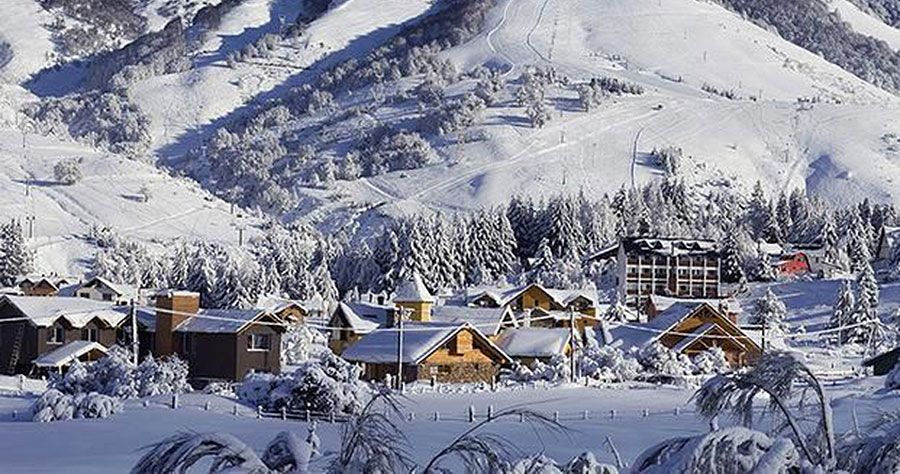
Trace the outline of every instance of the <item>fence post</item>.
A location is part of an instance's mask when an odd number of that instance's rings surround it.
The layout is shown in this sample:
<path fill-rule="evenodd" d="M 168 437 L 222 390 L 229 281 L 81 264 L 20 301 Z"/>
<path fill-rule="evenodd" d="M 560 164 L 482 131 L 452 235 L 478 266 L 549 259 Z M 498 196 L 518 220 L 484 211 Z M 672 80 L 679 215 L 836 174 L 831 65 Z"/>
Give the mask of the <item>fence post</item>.
<path fill-rule="evenodd" d="M 491 379 L 490 388 L 492 392 L 496 392 L 497 384 L 497 378 L 496 376 L 492 376 Z"/>
<path fill-rule="evenodd" d="M 680 414 L 680 407 L 676 406 L 674 409 L 674 416 L 679 416 Z"/>
<path fill-rule="evenodd" d="M 24 392 L 25 386 L 25 377 L 23 374 L 19 374 L 18 377 L 18 384 L 19 390 L 20 392 Z"/>
<path fill-rule="evenodd" d="M 582 419 L 586 421 L 587 420 L 589 419 L 589 414 L 588 410 L 584 410 L 583 413 Z"/>
<path fill-rule="evenodd" d="M 519 421 L 520 423 L 524 423 L 525 421 L 525 417 L 524 413 L 520 413 L 519 416 Z"/>
<path fill-rule="evenodd" d="M 287 419 L 287 415 L 286 406 L 282 406 L 281 409 L 281 416 L 282 420 L 286 420 Z"/>
<path fill-rule="evenodd" d="M 439 412 L 435 411 L 434 413 L 433 420 L 436 422 L 440 421 L 440 416 Z"/>
<path fill-rule="evenodd" d="M 15 420 L 18 418 L 18 410 L 13 410 L 12 415 L 12 419 Z"/>
<path fill-rule="evenodd" d="M 145 399 L 142 402 L 142 406 L 146 408 L 147 407 L 149 406 L 149 400 Z"/>
<path fill-rule="evenodd" d="M 642 411 L 642 417 L 648 417 L 649 415 L 649 410 L 645 408 Z"/>
<path fill-rule="evenodd" d="M 474 406 L 470 405 L 468 409 L 468 419 L 470 423 L 474 423 L 475 421 L 475 410 Z"/>
<path fill-rule="evenodd" d="M 329 418 L 329 422 L 331 423 L 335 423 L 335 413 L 333 409 L 330 411 Z"/>
<path fill-rule="evenodd" d="M 262 412 L 263 410 L 261 405 L 258 405 L 257 408 L 257 418 L 262 418 Z"/>
<path fill-rule="evenodd" d="M 307 423 L 310 423 L 311 421 L 311 413 L 309 409 L 307 408 L 305 411 L 305 418 Z"/>
<path fill-rule="evenodd" d="M 235 403 L 235 405 L 233 405 L 233 409 L 232 410 L 233 416 L 237 417 L 239 413 L 238 412 L 238 407 Z"/>
<path fill-rule="evenodd" d="M 204 405 L 205 412 L 206 411 L 210 411 L 211 405 L 210 401 L 207 400 Z"/>
<path fill-rule="evenodd" d="M 614 409 L 610 410 L 610 417 L 611 419 L 615 419 L 616 415 L 616 411 L 617 410 Z"/>
<path fill-rule="evenodd" d="M 489 405 L 487 411 L 487 417 L 488 421 L 491 421 L 493 419 L 494 409 L 492 405 Z"/>
<path fill-rule="evenodd" d="M 437 377 L 434 375 L 432 375 L 430 380 L 430 384 L 431 388 L 435 388 L 437 385 Z"/>
<path fill-rule="evenodd" d="M 172 395 L 171 404 L 171 408 L 173 409 L 177 409 L 178 407 L 178 395 L 177 393 L 173 393 Z"/>
<path fill-rule="evenodd" d="M 553 415 L 553 419 L 555 423 L 559 423 L 559 413 L 558 411 L 554 411 Z"/>
<path fill-rule="evenodd" d="M 413 412 L 409 412 L 407 418 L 410 422 L 414 421 L 415 417 L 414 413 Z"/>

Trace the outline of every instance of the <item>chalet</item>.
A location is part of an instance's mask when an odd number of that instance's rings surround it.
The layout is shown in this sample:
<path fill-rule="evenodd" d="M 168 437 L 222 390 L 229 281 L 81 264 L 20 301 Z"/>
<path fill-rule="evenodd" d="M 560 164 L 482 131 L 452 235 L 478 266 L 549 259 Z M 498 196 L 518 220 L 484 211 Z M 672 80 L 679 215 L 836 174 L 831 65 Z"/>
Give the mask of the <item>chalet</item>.
<path fill-rule="evenodd" d="M 684 298 L 719 298 L 721 293 L 720 266 L 721 258 L 714 241 L 673 238 L 656 238 L 633 237 L 622 239 L 616 251 L 617 283 L 619 297 L 629 308 L 642 308 L 648 295 L 660 295 Z"/>
<path fill-rule="evenodd" d="M 365 335 L 379 328 L 387 327 L 393 320 L 395 307 L 363 302 L 340 302 L 336 307 L 327 325 L 330 329 L 329 346 L 335 353 L 340 355 L 346 347 L 355 342 Z"/>
<path fill-rule="evenodd" d="M 608 330 L 613 344 L 625 350 L 641 349 L 657 342 L 672 350 L 689 356 L 693 356 L 714 346 L 720 347 L 724 352 L 729 363 L 735 368 L 753 363 L 762 353 L 760 346 L 720 310 L 706 302 L 678 301 L 650 319 L 647 323 L 639 325 L 621 325 Z"/>
<path fill-rule="evenodd" d="M 798 251 L 782 255 L 775 260 L 771 264 L 778 278 L 790 278 L 810 274 L 811 270 L 810 260 L 806 253 Z"/>
<path fill-rule="evenodd" d="M 454 383 L 489 382 L 495 378 L 501 367 L 512 363 L 512 359 L 479 330 L 470 324 L 408 323 L 402 333 L 402 381 L 407 382 L 434 379 L 439 382 Z M 346 360 L 364 365 L 364 378 L 375 381 L 384 381 L 387 375 L 394 377 L 398 371 L 398 346 L 401 335 L 397 328 L 384 328 L 374 330 L 346 349 L 342 355 Z"/>
<path fill-rule="evenodd" d="M 242 310 L 238 309 L 200 309 L 198 293 L 183 291 L 165 291 L 156 295 L 156 312 L 142 311 L 139 315 L 141 345 L 151 347 L 155 357 L 176 354 L 189 363 L 192 378 L 196 380 L 240 380 L 249 372 L 279 373 L 281 369 L 281 338 L 286 326 L 277 316 L 261 309 Z"/>
<path fill-rule="evenodd" d="M 545 363 L 555 356 L 568 356 L 571 351 L 571 331 L 567 329 L 511 328 L 503 331 L 496 341 L 497 346 L 501 348 L 507 355 L 516 361 L 525 365 L 530 365 L 537 360 Z"/>
<path fill-rule="evenodd" d="M 298 324 L 303 322 L 309 317 L 317 316 L 319 314 L 310 311 L 299 302 L 284 298 L 273 296 L 262 296 L 257 302 L 255 307 L 275 315 L 280 319 L 290 324 Z"/>
<path fill-rule="evenodd" d="M 887 375 L 895 366 L 900 358 L 900 347 L 899 347 L 877 355 L 863 361 L 862 364 L 863 367 L 873 367 L 873 374 L 877 376 Z"/>
<path fill-rule="evenodd" d="M 75 298 L 27 296 L 7 296 L 0 297 L 0 373 L 29 373 L 34 361 L 75 341 L 97 342 L 107 348 L 117 343 L 120 335 L 120 329 L 127 316 L 127 311 L 107 303 Z"/>
<path fill-rule="evenodd" d="M 27 275 L 18 280 L 17 285 L 22 295 L 29 296 L 58 296 L 62 290 L 78 283 L 77 277 L 66 277 L 54 275 Z M 72 295 L 63 295 L 67 297 Z"/>
<path fill-rule="evenodd" d="M 140 295 L 137 288 L 126 285 L 115 283 L 101 277 L 94 277 L 79 286 L 74 293 L 76 297 L 100 301 L 112 302 L 119 305 L 127 305 L 133 300 L 138 300 Z"/>
<path fill-rule="evenodd" d="M 646 316 L 652 319 L 667 310 L 674 305 L 678 303 L 695 304 L 693 305 L 707 304 L 715 308 L 729 319 L 732 323 L 737 324 L 743 310 L 737 300 L 733 298 L 711 299 L 694 299 L 666 297 L 657 295 L 651 295 L 647 300 L 644 309 Z"/>
<path fill-rule="evenodd" d="M 597 301 L 595 291 L 587 290 L 568 290 L 547 288 L 539 284 L 531 284 L 519 287 L 504 289 L 488 288 L 469 291 L 463 297 L 467 306 L 476 307 L 509 307 L 515 312 L 529 311 L 538 308 L 548 311 L 566 311 L 571 310 L 592 317 L 597 317 Z"/>

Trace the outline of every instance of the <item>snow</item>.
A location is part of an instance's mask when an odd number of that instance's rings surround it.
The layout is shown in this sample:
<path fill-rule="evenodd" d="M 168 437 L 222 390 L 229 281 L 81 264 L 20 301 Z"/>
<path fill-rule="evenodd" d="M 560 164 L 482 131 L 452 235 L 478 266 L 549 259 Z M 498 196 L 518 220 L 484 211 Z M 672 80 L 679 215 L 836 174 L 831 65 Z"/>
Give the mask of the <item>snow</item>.
<path fill-rule="evenodd" d="M 9 63 L 0 66 L 0 82 L 8 82 L 14 84 L 18 84 L 26 80 L 33 74 L 47 65 L 49 56 L 55 50 L 50 38 L 50 32 L 43 26 L 51 23 L 52 17 L 34 0 L 3 0 L 3 15 L 0 15 L 0 42 L 6 42 L 10 44 L 13 56 Z"/>
<path fill-rule="evenodd" d="M 29 134 L 26 138 L 27 149 L 22 150 L 22 133 L 0 128 L 0 162 L 4 163 L 4 171 L 0 178 L 0 214 L 24 221 L 26 216 L 35 215 L 34 236 L 29 243 L 36 252 L 36 271 L 43 273 L 69 274 L 83 273 L 95 249 L 82 238 L 93 225 L 110 227 L 121 236 L 148 242 L 164 242 L 175 238 L 196 239 L 227 244 L 238 243 L 236 224 L 246 225 L 245 237 L 257 236 L 258 219 L 248 216 L 231 215 L 228 204 L 200 189 L 198 185 L 183 178 L 172 177 L 148 164 L 102 153 L 85 146 Z M 81 168 L 84 178 L 74 185 L 65 186 L 54 183 L 52 169 L 57 160 L 72 157 L 82 158 Z M 143 186 L 153 189 L 154 197 L 145 202 L 135 196 Z"/>
<path fill-rule="evenodd" d="M 900 50 L 900 29 L 892 27 L 873 15 L 867 13 L 862 11 L 858 7 L 848 0 L 827 0 L 826 3 L 831 10 L 837 12 L 843 21 L 849 23 L 856 32 L 881 40 L 888 44 L 893 50 Z"/>
<path fill-rule="evenodd" d="M 112 327 L 118 326 L 127 315 L 125 311 L 118 310 L 112 304 L 83 298 L 58 297 L 21 296 L 7 295 L 2 297 L 20 310 L 34 325 L 42 327 L 50 326 L 62 317 L 73 327 L 81 328 L 96 317 Z"/>
<path fill-rule="evenodd" d="M 431 311 L 431 318 L 433 322 L 452 323 L 469 323 L 483 333 L 489 335 L 496 335 L 501 331 L 504 321 L 508 315 L 515 325 L 515 319 L 508 307 L 492 308 L 483 308 L 462 306 L 446 305 L 434 306 Z"/>
<path fill-rule="evenodd" d="M 511 357 L 516 358 L 524 357 L 547 358 L 565 353 L 565 348 L 569 342 L 571 333 L 569 329 L 519 328 L 521 329 L 507 329 L 502 332 L 496 342 L 498 346 Z"/>
<path fill-rule="evenodd" d="M 61 347 L 43 355 L 34 360 L 34 364 L 39 367 L 62 367 L 80 358 L 80 357 L 93 351 L 98 351 L 105 354 L 107 351 L 106 347 L 96 342 L 79 340 L 68 343 Z"/>
<path fill-rule="evenodd" d="M 464 327 L 463 325 L 434 325 L 406 324 L 402 335 L 403 345 L 402 362 L 406 364 L 419 362 Z M 396 363 L 398 358 L 398 347 L 399 331 L 395 329 L 376 329 L 349 347 L 342 353 L 342 357 L 348 361 L 370 363 Z"/>
<path fill-rule="evenodd" d="M 235 309 L 201 309 L 196 316 L 190 316 L 176 328 L 176 332 L 213 333 L 235 333 L 240 332 L 246 326 L 266 313 L 258 309 L 243 310 Z"/>
<path fill-rule="evenodd" d="M 426 302 L 433 303 L 435 299 L 428 290 L 419 274 L 415 273 L 412 278 L 401 283 L 393 299 L 394 303 L 407 303 Z"/>

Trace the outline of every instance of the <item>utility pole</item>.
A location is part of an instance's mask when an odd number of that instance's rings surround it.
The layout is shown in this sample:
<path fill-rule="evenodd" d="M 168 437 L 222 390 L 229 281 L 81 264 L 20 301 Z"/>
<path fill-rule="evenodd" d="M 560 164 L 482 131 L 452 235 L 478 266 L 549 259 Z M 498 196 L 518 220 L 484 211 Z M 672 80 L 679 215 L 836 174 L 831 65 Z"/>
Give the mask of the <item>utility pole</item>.
<path fill-rule="evenodd" d="M 576 360 L 575 356 L 576 346 L 575 319 L 575 313 L 573 309 L 569 308 L 570 336 L 570 383 L 574 383 L 576 380 Z"/>
<path fill-rule="evenodd" d="M 136 307 L 134 299 L 131 299 L 129 313 L 130 313 L 131 327 L 132 346 L 133 356 L 133 362 L 136 367 L 139 363 L 139 343 L 137 326 Z"/>
<path fill-rule="evenodd" d="M 397 357 L 398 355 L 397 364 L 398 365 L 397 372 L 397 390 L 402 393 L 403 387 L 403 372 L 402 368 L 403 354 L 403 339 L 404 319 L 406 318 L 408 310 L 407 308 L 401 307 L 398 312 L 398 350 Z"/>
<path fill-rule="evenodd" d="M 764 319 L 762 325 L 762 346 L 761 348 L 763 353 L 765 353 L 766 347 L 766 337 L 767 319 Z"/>

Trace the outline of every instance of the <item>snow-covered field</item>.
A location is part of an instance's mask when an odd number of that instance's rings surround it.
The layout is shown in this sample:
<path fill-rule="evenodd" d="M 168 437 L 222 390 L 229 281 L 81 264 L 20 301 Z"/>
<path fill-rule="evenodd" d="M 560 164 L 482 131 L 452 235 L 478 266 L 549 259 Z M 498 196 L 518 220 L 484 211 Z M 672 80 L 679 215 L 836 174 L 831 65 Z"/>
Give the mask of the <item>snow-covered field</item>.
<path fill-rule="evenodd" d="M 20 219 L 27 228 L 26 216 L 34 216 L 32 246 L 36 252 L 36 266 L 42 271 L 64 274 L 84 270 L 94 250 L 82 239 L 93 225 L 110 227 L 123 236 L 149 241 L 164 242 L 177 238 L 194 239 L 226 243 L 237 243 L 239 225 L 246 226 L 246 236 L 254 235 L 258 219 L 251 216 L 239 217 L 230 213 L 230 206 L 186 179 L 169 176 L 151 165 L 99 152 L 83 146 L 33 135 L 26 136 L 27 156 L 23 157 L 22 134 L 12 130 L 0 130 L 0 158 L 4 171 L 0 176 L 0 212 L 5 218 Z M 83 179 L 69 186 L 54 182 L 53 168 L 56 163 L 66 158 L 80 158 Z M 150 199 L 145 202 L 140 195 L 142 187 L 150 191 Z"/>

